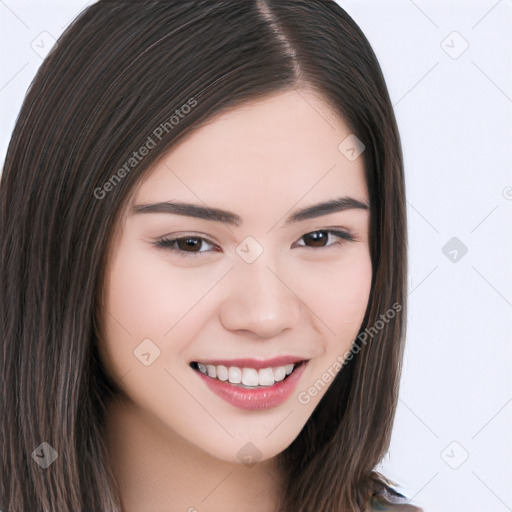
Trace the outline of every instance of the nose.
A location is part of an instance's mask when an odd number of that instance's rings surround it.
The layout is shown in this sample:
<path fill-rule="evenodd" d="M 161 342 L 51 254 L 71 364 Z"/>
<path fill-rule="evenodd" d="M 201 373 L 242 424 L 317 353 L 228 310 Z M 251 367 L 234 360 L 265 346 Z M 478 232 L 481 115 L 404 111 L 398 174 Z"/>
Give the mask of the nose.
<path fill-rule="evenodd" d="M 226 329 L 234 331 L 248 331 L 262 338 L 269 338 L 277 336 L 284 330 L 293 328 L 300 322 L 301 308 L 300 300 L 295 294 L 291 285 L 275 271 L 267 266 L 267 261 L 261 257 L 250 265 L 239 260 L 228 277 L 226 296 L 221 305 L 220 312 L 221 322 Z"/>

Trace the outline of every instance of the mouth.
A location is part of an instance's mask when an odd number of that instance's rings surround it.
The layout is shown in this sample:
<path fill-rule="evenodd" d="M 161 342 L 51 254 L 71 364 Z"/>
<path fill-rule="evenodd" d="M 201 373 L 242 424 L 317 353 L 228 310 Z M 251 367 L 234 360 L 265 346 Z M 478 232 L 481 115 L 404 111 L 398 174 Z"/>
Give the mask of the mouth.
<path fill-rule="evenodd" d="M 289 378 L 298 368 L 307 363 L 307 360 L 299 360 L 294 362 L 275 366 L 269 366 L 257 368 L 249 366 L 237 366 L 228 364 L 214 364 L 203 362 L 191 362 L 190 367 L 205 376 L 244 389 L 249 389 L 268 388 Z M 260 362 L 257 366 L 261 366 Z"/>
<path fill-rule="evenodd" d="M 239 409 L 252 410 L 262 410 L 277 407 L 286 402 L 290 397 L 297 386 L 307 366 L 309 360 L 291 357 L 281 357 L 266 361 L 250 359 L 215 361 L 193 361 L 189 365 L 210 391 L 231 405 Z"/>

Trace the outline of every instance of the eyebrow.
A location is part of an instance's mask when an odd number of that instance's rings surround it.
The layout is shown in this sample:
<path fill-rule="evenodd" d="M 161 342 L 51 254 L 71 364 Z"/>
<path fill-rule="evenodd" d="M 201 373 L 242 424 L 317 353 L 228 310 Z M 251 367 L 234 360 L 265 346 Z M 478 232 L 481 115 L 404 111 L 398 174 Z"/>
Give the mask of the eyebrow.
<path fill-rule="evenodd" d="M 243 223 L 242 218 L 237 214 L 222 209 L 181 202 L 158 202 L 160 203 L 135 205 L 134 204 L 132 214 L 151 213 L 163 213 L 180 215 L 193 217 L 207 220 L 220 222 L 235 226 L 239 226 Z M 365 202 L 346 196 L 340 198 L 320 203 L 298 210 L 294 212 L 286 218 L 285 224 L 289 224 L 315 218 L 332 213 L 353 209 L 358 209 L 369 210 L 369 205 Z"/>

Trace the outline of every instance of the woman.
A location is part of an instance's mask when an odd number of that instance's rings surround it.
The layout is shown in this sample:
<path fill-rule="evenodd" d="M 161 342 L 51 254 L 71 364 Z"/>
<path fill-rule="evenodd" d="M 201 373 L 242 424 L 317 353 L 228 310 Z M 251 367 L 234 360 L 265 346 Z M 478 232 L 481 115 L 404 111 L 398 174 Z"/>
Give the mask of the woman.
<path fill-rule="evenodd" d="M 164 511 L 314 511 L 415 510 L 375 468 L 388 449 L 398 393 L 405 324 L 406 228 L 403 165 L 397 128 L 383 76 L 371 47 L 351 18 L 332 0 L 130 2 L 102 0 L 86 9 L 68 28 L 41 67 L 28 92 L 10 143 L 1 182 L 3 405 L 2 510 Z"/>

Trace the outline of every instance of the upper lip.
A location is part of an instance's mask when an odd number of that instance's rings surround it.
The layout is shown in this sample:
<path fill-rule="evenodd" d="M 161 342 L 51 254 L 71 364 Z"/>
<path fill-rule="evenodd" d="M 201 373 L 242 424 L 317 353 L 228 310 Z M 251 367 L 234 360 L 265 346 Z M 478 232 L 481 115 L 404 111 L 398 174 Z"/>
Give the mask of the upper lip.
<path fill-rule="evenodd" d="M 215 366 L 222 365 L 228 367 L 232 366 L 242 368 L 248 368 L 261 369 L 271 367 L 283 366 L 289 364 L 307 361 L 307 359 L 299 356 L 284 355 L 268 359 L 240 358 L 236 359 L 198 359 L 194 362 L 205 364 L 210 364 Z"/>

